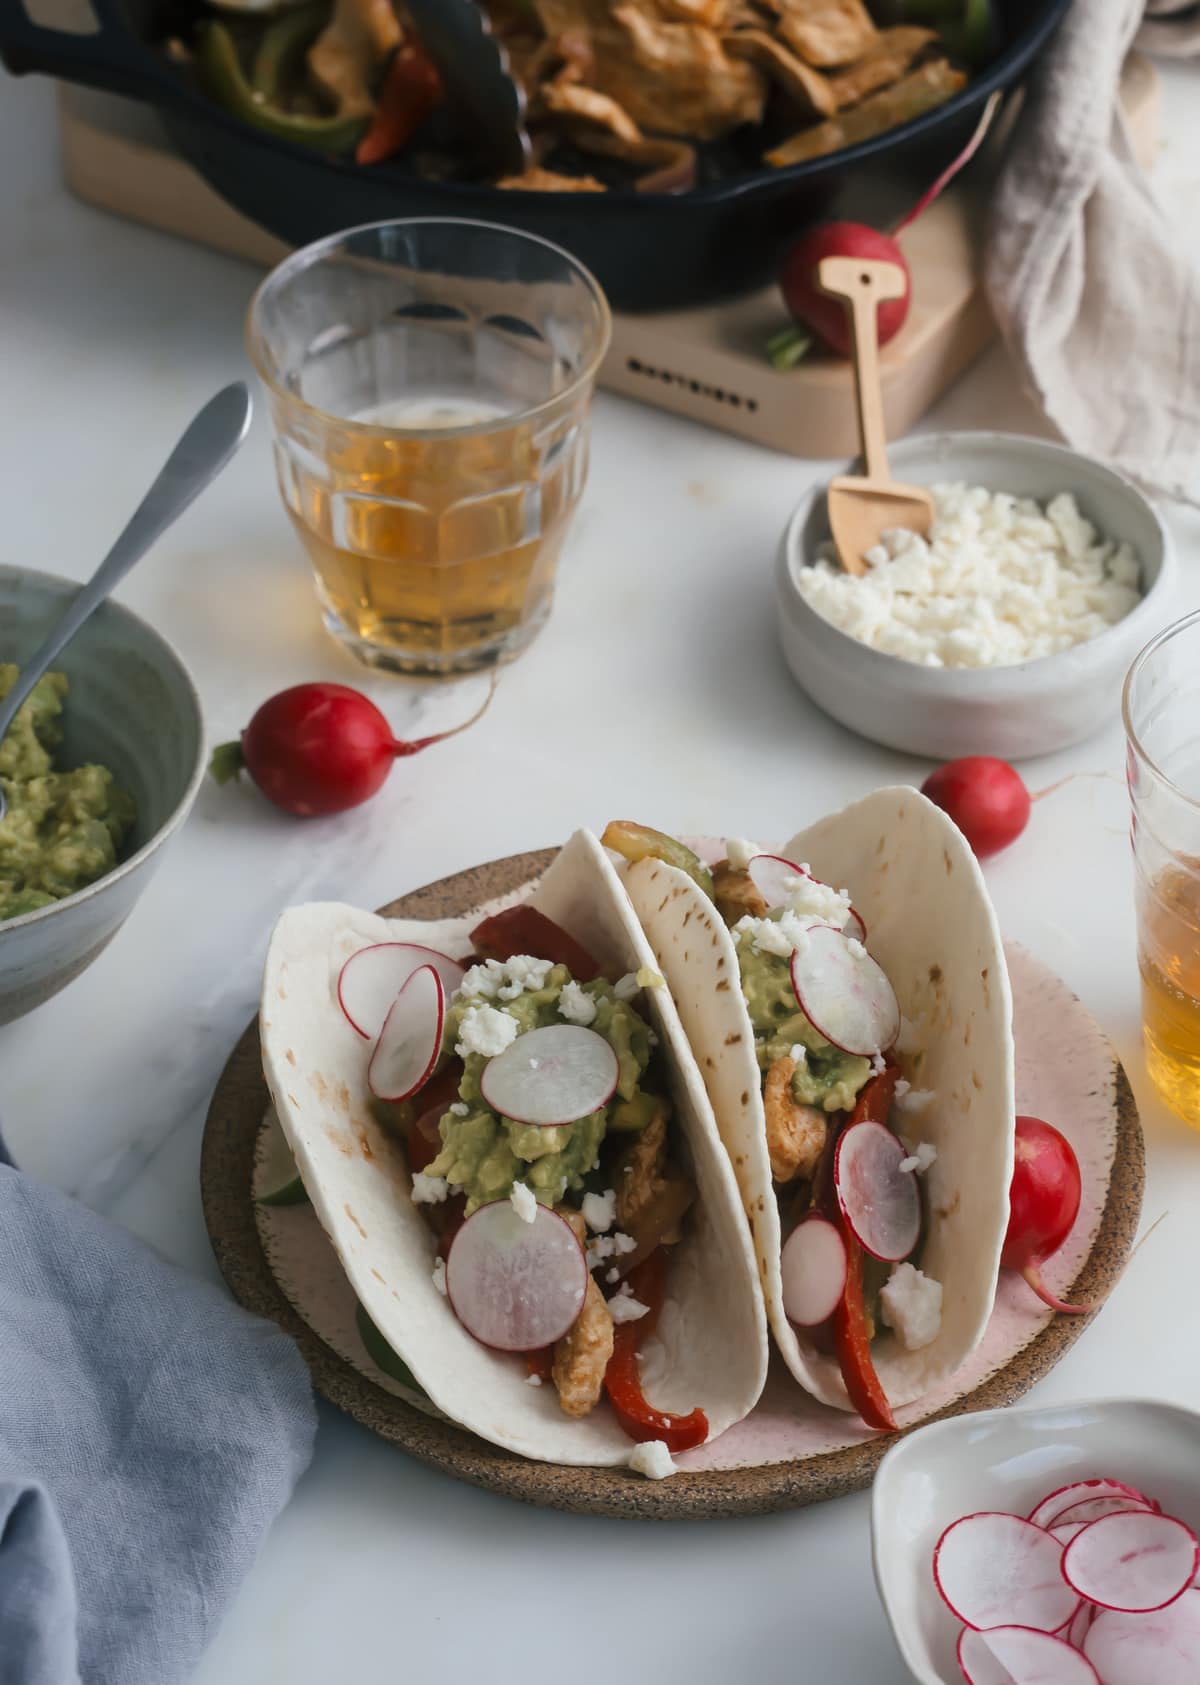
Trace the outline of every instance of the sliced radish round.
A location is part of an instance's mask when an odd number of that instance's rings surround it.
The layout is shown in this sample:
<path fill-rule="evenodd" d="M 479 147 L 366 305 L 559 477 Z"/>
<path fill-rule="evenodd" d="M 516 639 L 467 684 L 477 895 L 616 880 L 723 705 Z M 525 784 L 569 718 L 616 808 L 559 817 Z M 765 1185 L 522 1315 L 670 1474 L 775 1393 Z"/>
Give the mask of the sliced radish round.
<path fill-rule="evenodd" d="M 338 1002 L 343 1013 L 357 1033 L 369 1040 L 378 1036 L 389 1011 L 400 990 L 415 971 L 424 966 L 431 966 L 439 973 L 446 996 L 453 994 L 461 984 L 466 968 L 457 961 L 437 951 L 413 944 L 390 942 L 367 946 L 356 951 L 343 965 L 337 981 Z"/>
<path fill-rule="evenodd" d="M 801 1327 L 817 1326 L 828 1319 L 840 1303 L 845 1286 L 847 1273 L 846 1247 L 838 1228 L 820 1215 L 809 1215 L 800 1222 L 783 1246 L 781 1258 L 784 1309 L 789 1321 Z"/>
<path fill-rule="evenodd" d="M 751 857 L 747 867 L 747 872 L 753 884 L 770 908 L 786 905 L 799 880 L 806 879 L 812 880 L 812 874 L 799 865 L 779 856 L 763 853 Z"/>
<path fill-rule="evenodd" d="M 432 1072 L 440 1052 L 445 1010 L 445 994 L 440 976 L 432 966 L 420 966 L 404 983 L 385 1019 L 368 1066 L 367 1079 L 372 1093 L 379 1099 L 395 1102 L 403 1101 L 420 1088 Z"/>
<path fill-rule="evenodd" d="M 448 1298 L 461 1324 L 482 1344 L 504 1351 L 537 1351 L 559 1340 L 573 1325 L 584 1303 L 589 1271 L 582 1247 L 567 1221 L 540 1204 L 531 1223 L 519 1216 L 507 1199 L 483 1205 L 462 1224 L 449 1248 L 445 1278 Z"/>
<path fill-rule="evenodd" d="M 1074 1482 L 1057 1489 L 1042 1499 L 1030 1513 L 1028 1519 L 1036 1525 L 1046 1527 L 1065 1510 L 1082 1501 L 1107 1497 L 1120 1497 L 1137 1501 L 1149 1508 L 1157 1510 L 1159 1506 L 1136 1489 L 1122 1482 L 1098 1478 Z"/>
<path fill-rule="evenodd" d="M 1089 1523 L 1085 1521 L 1060 1524 L 1056 1523 L 1048 1529 L 1064 1548 Z"/>
<path fill-rule="evenodd" d="M 1060 1571 L 1063 1549 L 1049 1533 L 1012 1514 L 986 1512 L 962 1518 L 945 1529 L 934 1551 L 933 1572 L 938 1591 L 953 1613 L 968 1626 L 982 1628 L 1013 1624 L 1031 1627 L 1049 1633 L 1063 1626 L 1073 1617 L 1080 1595 L 1064 1582 Z"/>
<path fill-rule="evenodd" d="M 1191 1529 L 1173 1517 L 1142 1511 L 1108 1514 L 1088 1524 L 1064 1549 L 1061 1572 L 1065 1581 L 1082 1596 L 1103 1608 L 1128 1612 L 1148 1612 L 1163 1609 L 1190 1588 L 1200 1565 L 1200 1545 Z"/>
<path fill-rule="evenodd" d="M 1069 1643 L 1076 1649 L 1082 1649 L 1088 1632 L 1097 1612 L 1089 1602 L 1082 1602 L 1067 1628 L 1064 1635 Z"/>
<path fill-rule="evenodd" d="M 819 1034 L 843 1052 L 870 1057 L 892 1047 L 900 1030 L 900 1010 L 892 985 L 878 963 L 858 943 L 856 952 L 848 938 L 829 925 L 816 925 L 806 932 L 807 940 L 791 956 L 791 979 L 799 1006 Z"/>
<path fill-rule="evenodd" d="M 965 1628 L 960 1636 L 957 1653 L 960 1668 L 969 1685 L 1098 1685 L 1097 1673 L 1090 1662 L 1062 1638 L 1021 1625 L 1005 1625 L 986 1631 Z"/>
<path fill-rule="evenodd" d="M 850 1125 L 841 1135 L 835 1152 L 834 1175 L 839 1206 L 860 1245 L 877 1260 L 897 1262 L 910 1256 L 920 1236 L 921 1202 L 915 1171 L 899 1168 L 908 1156 L 907 1150 L 885 1125 L 869 1120 Z"/>
<path fill-rule="evenodd" d="M 594 1113 L 607 1103 L 616 1089 L 619 1073 L 617 1054 L 599 1033 L 580 1026 L 552 1025 L 525 1032 L 485 1065 L 479 1082 L 483 1098 L 494 1111 L 517 1122 L 547 1127 L 563 1125 Z"/>
<path fill-rule="evenodd" d="M 747 866 L 747 874 L 770 908 L 785 906 L 789 901 L 799 879 L 806 879 L 817 884 L 822 882 L 804 867 L 782 857 L 764 853 L 752 857 Z M 857 911 L 852 907 L 843 931 L 846 936 L 865 942 L 867 934 L 866 924 Z"/>
<path fill-rule="evenodd" d="M 1187 1594 L 1160 1611 L 1143 1614 L 1120 1611 L 1100 1611 L 1092 1623 L 1084 1640 L 1083 1651 L 1105 1685 L 1195 1685 L 1200 1678 L 1200 1594 Z"/>
<path fill-rule="evenodd" d="M 1109 1514 L 1132 1512 L 1154 1513 L 1148 1500 L 1114 1497 L 1105 1497 L 1085 1500 L 1072 1505 L 1055 1516 L 1052 1525 L 1055 1529 L 1062 1525 L 1079 1522 L 1086 1524 Z"/>

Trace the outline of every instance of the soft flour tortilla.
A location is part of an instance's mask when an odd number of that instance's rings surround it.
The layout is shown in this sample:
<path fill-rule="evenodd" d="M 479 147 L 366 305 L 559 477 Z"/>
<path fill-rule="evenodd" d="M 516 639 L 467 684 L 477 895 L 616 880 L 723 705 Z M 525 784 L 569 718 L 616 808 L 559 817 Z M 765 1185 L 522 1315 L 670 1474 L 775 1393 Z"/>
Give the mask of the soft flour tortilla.
<path fill-rule="evenodd" d="M 281 916 L 270 943 L 263 983 L 261 1029 L 265 1074 L 279 1118 L 313 1206 L 366 1313 L 441 1410 L 484 1439 L 533 1459 L 594 1466 L 626 1464 L 634 1448 L 605 1402 L 580 1421 L 562 1414 L 553 1385 L 531 1387 L 521 1360 L 489 1351 L 467 1334 L 432 1281 L 436 1239 L 412 1199 L 404 1155 L 372 1117 L 367 1079 L 369 1045 L 350 1028 L 336 1001 L 336 981 L 345 958 L 365 944 L 386 940 L 412 941 L 460 956 L 470 951 L 469 933 L 481 915 L 439 921 L 386 920 L 338 903 L 298 906 Z M 665 1375 L 651 1402 L 671 1411 L 703 1407 L 714 1437 L 751 1410 L 765 1383 L 768 1341 L 748 1227 L 694 1059 L 665 989 L 650 989 L 646 994 L 665 1060 L 678 1130 L 700 1193 L 680 1245 L 672 1250 L 666 1304 L 652 1345 Z M 594 835 L 580 831 L 565 847 L 527 899 L 593 951 L 628 970 L 654 965 L 653 954 Z"/>
<path fill-rule="evenodd" d="M 1011 1000 L 1001 938 L 978 865 L 961 833 L 946 815 L 910 787 L 885 788 L 796 835 L 782 853 L 835 887 L 848 889 L 867 926 L 869 949 L 893 983 L 907 1026 L 898 1060 L 912 1088 L 935 1091 L 936 1099 L 900 1124 L 907 1139 L 933 1143 L 938 1159 L 922 1178 L 927 1220 L 916 1264 L 944 1286 L 940 1335 L 928 1347 L 908 1353 L 887 1329 L 871 1345 L 875 1368 L 894 1407 L 917 1399 L 960 1367 L 983 1335 L 993 1304 L 1008 1213 L 1015 1115 Z M 651 941 L 701 1068 L 751 1222 L 772 1332 L 791 1373 L 823 1403 L 852 1409 L 837 1364 L 788 1322 L 782 1306 L 781 1229 L 768 1158 L 761 1081 L 733 940 L 714 904 L 680 871 L 647 859 L 623 871 L 623 882 Z"/>

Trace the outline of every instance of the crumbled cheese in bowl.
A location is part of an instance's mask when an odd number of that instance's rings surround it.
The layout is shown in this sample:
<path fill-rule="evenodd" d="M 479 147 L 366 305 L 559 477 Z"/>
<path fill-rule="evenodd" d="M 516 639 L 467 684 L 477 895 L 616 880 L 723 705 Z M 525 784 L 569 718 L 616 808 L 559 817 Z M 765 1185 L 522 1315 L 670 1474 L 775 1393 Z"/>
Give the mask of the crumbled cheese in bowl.
<path fill-rule="evenodd" d="M 871 569 L 859 578 L 843 572 L 830 544 L 823 547 L 816 561 L 797 570 L 798 588 L 810 607 L 844 633 L 877 650 L 929 667 L 978 668 L 1009 666 L 1060 652 L 1092 639 L 1125 617 L 1141 600 L 1141 561 L 1129 544 L 1106 539 L 1083 517 L 1071 493 L 1059 493 L 1044 507 L 1030 499 L 957 483 L 932 486 L 936 512 L 928 539 L 894 528 L 866 555 Z"/>

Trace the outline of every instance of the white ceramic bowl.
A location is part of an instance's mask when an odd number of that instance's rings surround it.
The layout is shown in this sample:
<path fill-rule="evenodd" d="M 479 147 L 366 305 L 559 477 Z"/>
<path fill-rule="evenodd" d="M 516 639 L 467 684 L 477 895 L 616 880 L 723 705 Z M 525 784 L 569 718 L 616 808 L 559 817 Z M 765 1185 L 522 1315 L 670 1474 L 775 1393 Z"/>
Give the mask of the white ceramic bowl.
<path fill-rule="evenodd" d="M 920 1685 L 963 1685 L 954 1650 L 961 1627 L 938 1596 L 931 1574 L 932 1551 L 943 1530 L 953 1521 L 975 1511 L 1000 1510 L 1027 1515 L 1039 1499 L 1077 1478 L 1108 1477 L 1124 1480 L 1160 1502 L 1165 1510 L 1200 1531 L 1200 1415 L 1181 1407 L 1152 1401 L 1118 1400 L 1094 1403 L 1002 1409 L 954 1417 L 919 1429 L 897 1442 L 879 1466 L 872 1493 L 873 1562 L 880 1595 L 903 1659 Z"/>
<path fill-rule="evenodd" d="M 896 479 L 920 485 L 956 480 L 1045 501 L 1064 491 L 1073 492 L 1084 515 L 1107 537 L 1131 543 L 1143 565 L 1143 599 L 1129 615 L 1091 641 L 1064 652 L 1012 666 L 986 669 L 931 669 L 870 648 L 825 621 L 800 595 L 795 573 L 829 536 L 825 490 L 820 486 L 799 506 L 786 528 L 777 560 L 776 585 L 780 632 L 785 657 L 796 679 L 822 709 L 853 731 L 893 748 L 940 759 L 981 752 L 1015 760 L 1053 752 L 1083 740 L 1118 716 L 1123 677 L 1136 652 L 1171 618 L 1168 608 L 1174 565 L 1166 533 L 1151 503 L 1128 481 L 1108 468 L 1059 445 L 1021 436 L 981 432 L 919 436 L 894 445 L 889 454 Z"/>

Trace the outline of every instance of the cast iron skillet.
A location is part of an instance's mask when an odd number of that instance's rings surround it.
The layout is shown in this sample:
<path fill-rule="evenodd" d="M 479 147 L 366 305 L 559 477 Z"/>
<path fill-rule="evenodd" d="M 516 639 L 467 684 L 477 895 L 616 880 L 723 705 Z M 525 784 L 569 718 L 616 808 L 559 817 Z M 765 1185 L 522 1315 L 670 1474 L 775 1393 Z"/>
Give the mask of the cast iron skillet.
<path fill-rule="evenodd" d="M 0 56 L 14 73 L 43 72 L 156 104 L 175 145 L 225 198 L 254 221 L 295 246 L 351 225 L 394 217 L 448 215 L 503 222 L 548 238 L 572 251 L 595 273 L 616 308 L 635 311 L 692 305 L 757 286 L 773 274 L 783 247 L 798 229 L 817 219 L 848 217 L 887 227 L 967 144 L 990 92 L 1013 85 L 1049 41 L 1071 0 L 998 0 L 1000 43 L 992 62 L 947 104 L 882 136 L 823 158 L 776 171 L 767 170 L 682 194 L 552 194 L 503 191 L 477 184 L 421 181 L 390 164 L 367 169 L 278 140 L 244 124 L 210 100 L 167 60 L 156 43 L 162 0 L 93 0 L 99 32 L 84 36 L 35 25 L 25 11 L 24 0 L 0 0 Z"/>

